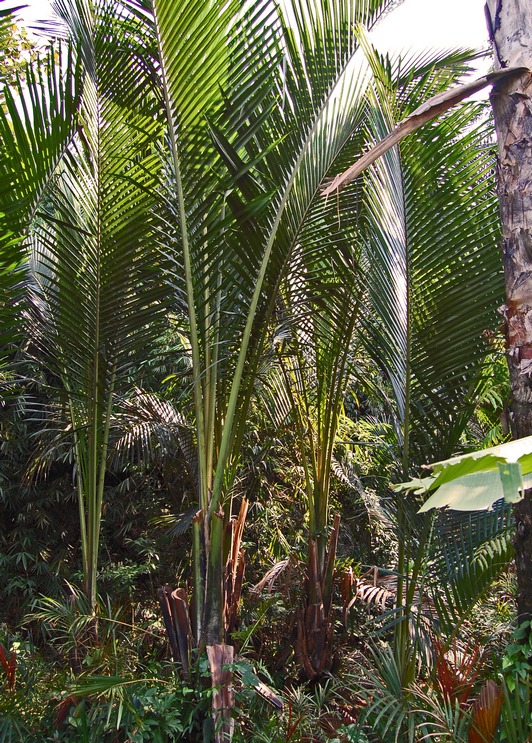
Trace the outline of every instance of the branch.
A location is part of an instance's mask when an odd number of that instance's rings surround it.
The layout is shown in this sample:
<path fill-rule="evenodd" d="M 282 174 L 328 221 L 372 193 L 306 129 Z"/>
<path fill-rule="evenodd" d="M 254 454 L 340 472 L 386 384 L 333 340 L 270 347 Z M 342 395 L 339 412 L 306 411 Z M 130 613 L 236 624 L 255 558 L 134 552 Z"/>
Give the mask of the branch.
<path fill-rule="evenodd" d="M 504 69 L 491 73 L 476 80 L 453 88 L 433 96 L 416 109 L 395 127 L 394 130 L 358 160 L 343 173 L 335 177 L 329 185 L 322 190 L 322 196 L 327 197 L 342 188 L 353 180 L 382 155 L 408 135 L 424 124 L 443 113 L 456 104 L 491 84 L 498 84 L 504 79 L 520 76 L 531 71 L 526 67 L 515 67 Z"/>

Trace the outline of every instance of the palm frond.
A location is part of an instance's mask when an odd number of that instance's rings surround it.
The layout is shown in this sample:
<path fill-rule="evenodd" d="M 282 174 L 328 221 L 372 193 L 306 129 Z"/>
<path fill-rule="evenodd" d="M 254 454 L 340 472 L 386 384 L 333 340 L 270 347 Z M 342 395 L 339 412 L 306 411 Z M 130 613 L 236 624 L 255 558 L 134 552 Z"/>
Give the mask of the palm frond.
<path fill-rule="evenodd" d="M 135 395 L 122 401 L 117 407 L 110 434 L 110 467 L 122 469 L 133 463 L 142 463 L 146 466 L 173 456 L 179 451 L 183 458 L 188 474 L 197 488 L 197 452 L 192 427 L 180 410 L 172 402 L 160 398 L 156 395 L 137 390 Z"/>
<path fill-rule="evenodd" d="M 366 173 L 366 186 L 369 209 L 368 258 L 369 302 L 375 314 L 367 322 L 367 350 L 379 349 L 376 359 L 391 381 L 408 457 L 417 458 L 428 446 L 450 452 L 457 444 L 483 384 L 483 364 L 490 351 L 482 332 L 495 323 L 494 311 L 502 286 L 499 263 L 491 248 L 497 233 L 495 198 L 489 176 L 494 161 L 489 142 L 490 124 L 482 114 L 482 105 L 465 104 L 404 140 L 400 147 L 390 151 Z M 463 54 L 437 57 L 417 73 L 402 69 L 398 80 L 394 80 L 383 60 L 367 48 L 376 83 L 369 118 L 368 135 L 379 139 L 396 121 L 425 98 L 450 83 L 464 68 Z"/>
<path fill-rule="evenodd" d="M 27 261 L 28 249 L 27 234 L 38 204 L 53 176 L 61 157 L 74 133 L 76 111 L 81 84 L 81 67 L 75 62 L 72 47 L 51 46 L 46 53 L 26 65 L 24 78 L 2 89 L 0 111 L 0 345 L 2 355 L 20 341 L 21 326 L 17 316 L 21 308 L 23 284 L 27 277 Z"/>
<path fill-rule="evenodd" d="M 277 192 L 255 230 L 262 239 L 235 244 L 234 258 L 226 267 L 238 280 L 235 297 L 230 297 L 242 307 L 241 316 L 246 323 L 240 346 L 238 368 L 248 370 L 252 379 L 265 341 L 264 330 L 274 310 L 276 291 L 293 253 L 321 181 L 351 132 L 360 110 L 356 103 L 364 86 L 360 75 L 347 74 L 357 46 L 350 22 L 359 15 L 367 19 L 375 9 L 363 4 L 342 3 L 333 10 L 332 4 L 324 2 L 320 11 L 331 21 L 330 36 L 324 39 L 318 13 L 311 10 L 303 3 L 295 3 L 281 20 L 281 38 L 271 47 L 273 55 L 283 53 L 273 78 L 282 96 L 283 106 L 272 110 L 262 127 L 255 125 L 263 111 L 260 107 L 252 120 L 231 143 L 233 159 L 237 153 L 240 173 L 252 164 L 256 195 Z M 238 440 L 241 435 L 239 422 L 234 431 L 227 429 L 226 441 Z M 238 373 L 233 384 L 229 405 L 237 406 Z M 246 267 L 246 280 L 254 279 L 245 287 L 235 265 Z M 316 50 L 327 48 L 318 66 L 313 56 Z M 250 393 L 246 382 L 247 393 L 239 396 L 245 406 Z M 230 108 L 223 116 L 235 118 L 234 109 Z M 245 188 L 253 186 L 248 180 Z M 231 331 L 237 330 L 232 322 Z"/>
<path fill-rule="evenodd" d="M 431 593 L 442 628 L 446 633 L 453 633 L 461 625 L 472 609 L 485 595 L 491 585 L 510 564 L 513 554 L 512 540 L 513 522 L 510 505 L 501 500 L 489 511 L 462 513 L 448 510 L 438 513 L 433 544 L 431 551 L 430 573 Z"/>

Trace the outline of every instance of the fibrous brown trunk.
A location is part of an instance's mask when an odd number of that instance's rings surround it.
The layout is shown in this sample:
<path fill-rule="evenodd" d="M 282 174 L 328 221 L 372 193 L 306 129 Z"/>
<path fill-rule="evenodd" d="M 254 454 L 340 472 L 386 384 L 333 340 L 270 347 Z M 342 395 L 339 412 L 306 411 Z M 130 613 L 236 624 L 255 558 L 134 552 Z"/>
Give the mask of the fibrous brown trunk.
<path fill-rule="evenodd" d="M 507 355 L 511 388 L 511 407 L 510 418 L 512 434 L 516 438 L 532 435 L 532 73 L 532 9 L 530 0 L 486 0 L 486 15 L 494 52 L 494 66 L 496 70 L 511 67 L 526 67 L 530 71 L 501 83 L 494 88 L 491 97 L 498 143 L 498 190 L 502 228 L 502 245 L 505 277 L 506 303 L 502 310 L 506 324 Z M 520 620 L 532 618 L 532 490 L 528 490 L 523 501 L 515 506 L 516 531 L 515 542 L 515 555 L 518 586 L 518 612 Z"/>

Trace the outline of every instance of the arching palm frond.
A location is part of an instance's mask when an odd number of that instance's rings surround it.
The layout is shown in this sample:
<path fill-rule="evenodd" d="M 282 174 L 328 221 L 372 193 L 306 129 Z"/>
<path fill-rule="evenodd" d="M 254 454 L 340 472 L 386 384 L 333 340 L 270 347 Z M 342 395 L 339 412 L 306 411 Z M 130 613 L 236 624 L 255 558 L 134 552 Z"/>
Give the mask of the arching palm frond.
<path fill-rule="evenodd" d="M 155 461 L 169 460 L 180 452 L 190 479 L 195 490 L 197 483 L 197 453 L 191 425 L 185 418 L 181 411 L 170 401 L 162 399 L 154 394 L 136 390 L 134 395 L 122 401 L 114 417 L 111 439 L 110 465 L 118 469 L 125 469 L 132 463 L 141 463 L 145 466 L 149 466 Z"/>
<path fill-rule="evenodd" d="M 498 257 L 493 248 L 497 233 L 497 214 L 489 174 L 494 162 L 489 142 L 490 125 L 482 114 L 482 105 L 470 104 L 461 106 L 402 141 L 401 145 L 387 152 L 365 172 L 360 222 L 367 228 L 363 259 L 367 286 L 361 336 L 367 353 L 375 361 L 392 387 L 400 467 L 405 473 L 427 448 L 449 453 L 457 446 L 485 382 L 485 369 L 491 350 L 482 333 L 495 322 L 494 310 L 502 288 Z M 415 65 L 379 57 L 361 34 L 361 42 L 372 72 L 365 123 L 368 144 L 381 139 L 426 98 L 445 89 L 467 69 L 467 53 L 426 56 Z M 423 544 L 430 532 L 430 523 L 421 524 L 415 513 L 417 504 L 398 499 L 399 554 L 397 595 L 399 604 L 406 603 L 407 613 L 424 563 Z M 418 544 L 416 563 L 404 587 L 407 545 L 411 539 Z M 406 650 L 406 627 L 398 623 L 398 646 Z"/>
<path fill-rule="evenodd" d="M 495 197 L 489 176 L 494 163 L 490 139 L 491 124 L 483 114 L 483 104 L 464 104 L 404 140 L 400 147 L 389 152 L 366 173 L 369 204 L 368 263 L 369 300 L 374 309 L 375 321 L 369 321 L 367 346 L 389 378 L 395 393 L 397 415 L 406 469 L 409 462 L 422 461 L 427 448 L 447 453 L 456 447 L 485 381 L 482 368 L 491 350 L 483 334 L 497 322 L 494 311 L 503 286 L 497 251 L 493 249 L 498 233 Z M 377 82 L 368 132 L 378 139 L 405 113 L 453 79 L 442 58 L 414 73 L 402 70 L 396 81 L 375 53 L 368 51 Z M 460 54 L 454 60 L 460 72 Z"/>
<path fill-rule="evenodd" d="M 407 570 L 407 580 L 411 588 L 412 602 L 414 610 L 409 617 L 412 636 L 425 644 L 427 632 L 451 638 L 457 635 L 471 614 L 472 609 L 485 598 L 491 586 L 508 568 L 513 557 L 512 536 L 513 529 L 511 507 L 500 500 L 491 511 L 471 512 L 443 511 L 435 515 L 430 533 L 425 540 L 418 540 L 415 549 L 410 544 L 410 554 L 415 554 L 414 567 L 416 585 Z M 388 631 L 398 624 L 401 611 L 401 607 L 392 609 L 385 617 L 382 631 Z M 425 614 L 425 627 L 416 625 L 419 615 L 416 606 L 420 592 L 427 603 Z"/>
<path fill-rule="evenodd" d="M 23 81 L 19 79 L 2 90 L 0 110 L 0 355 L 7 353 L 20 341 L 22 328 L 19 319 L 21 297 L 20 284 L 26 277 L 28 249 L 27 234 L 37 207 L 74 132 L 75 116 L 81 83 L 81 71 L 74 59 L 72 49 L 51 46 L 45 55 L 27 64 Z M 3 16 L 2 21 L 9 20 L 9 16 Z"/>

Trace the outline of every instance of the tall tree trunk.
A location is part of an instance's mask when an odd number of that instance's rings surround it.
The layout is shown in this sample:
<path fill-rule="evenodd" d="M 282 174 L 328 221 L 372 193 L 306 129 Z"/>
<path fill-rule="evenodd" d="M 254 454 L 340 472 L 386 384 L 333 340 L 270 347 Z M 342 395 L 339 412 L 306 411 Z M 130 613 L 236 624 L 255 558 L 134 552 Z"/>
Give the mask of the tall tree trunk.
<path fill-rule="evenodd" d="M 532 74 L 529 72 L 495 86 L 491 98 L 498 142 L 498 189 L 502 227 L 502 242 L 506 295 L 506 304 L 503 309 L 506 325 L 507 351 L 511 389 L 511 430 L 515 438 L 532 435 Z M 486 16 L 493 45 L 495 69 L 523 66 L 532 71 L 532 8 L 529 0 L 486 0 Z M 524 499 L 515 508 L 516 530 L 515 542 L 518 589 L 518 613 L 521 621 L 532 617 L 532 490 L 528 490 Z"/>

